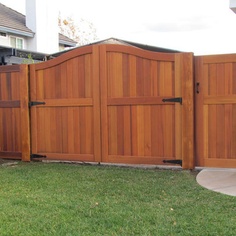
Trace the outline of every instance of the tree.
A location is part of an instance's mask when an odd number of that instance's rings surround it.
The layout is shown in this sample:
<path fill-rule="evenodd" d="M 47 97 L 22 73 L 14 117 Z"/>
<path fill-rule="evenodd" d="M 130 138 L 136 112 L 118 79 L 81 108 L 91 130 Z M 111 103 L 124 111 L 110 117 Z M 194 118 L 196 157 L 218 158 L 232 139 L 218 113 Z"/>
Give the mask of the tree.
<path fill-rule="evenodd" d="M 97 40 L 96 30 L 93 24 L 93 23 L 87 21 L 83 19 L 78 19 L 80 20 L 76 21 L 71 17 L 62 17 L 60 12 L 59 15 L 58 20 L 59 32 L 62 34 L 72 39 L 77 42 L 77 45 L 82 45 L 90 43 L 96 40 Z"/>

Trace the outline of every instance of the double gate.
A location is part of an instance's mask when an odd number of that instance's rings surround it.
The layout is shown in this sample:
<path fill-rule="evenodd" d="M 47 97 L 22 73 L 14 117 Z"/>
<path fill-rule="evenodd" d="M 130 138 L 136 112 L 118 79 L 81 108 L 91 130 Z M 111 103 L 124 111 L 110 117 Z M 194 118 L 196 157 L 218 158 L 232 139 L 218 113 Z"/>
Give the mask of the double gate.
<path fill-rule="evenodd" d="M 29 80 L 26 72 L 24 76 L 25 80 L 18 74 L 18 79 L 29 82 L 29 89 L 25 81 L 19 86 L 21 94 L 19 98 L 20 104 L 19 109 L 22 113 L 21 122 L 21 129 L 18 135 L 20 140 L 17 152 L 21 154 L 23 160 L 30 160 L 30 153 L 32 158 L 44 157 L 53 160 L 68 160 L 92 162 L 126 163 L 137 164 L 163 164 L 163 161 L 182 164 L 184 168 L 194 168 L 194 104 L 193 57 L 192 53 L 157 53 L 120 45 L 94 45 L 75 49 L 53 60 L 28 66 L 22 65 L 18 67 L 29 71 Z M 8 130 L 0 130 L 1 136 L 0 156 L 10 153 L 14 156 L 10 146 L 4 145 L 4 135 L 9 135 L 13 131 L 12 138 L 15 132 L 12 128 Z M 5 81 L 9 73 L 1 70 L 1 83 Z M 0 105 L 3 114 L 6 110 L 3 100 Z M 6 85 L 6 91 L 10 90 L 10 86 Z M 6 99 L 1 95 L 1 100 Z M 29 107 L 25 106 L 29 101 Z"/>

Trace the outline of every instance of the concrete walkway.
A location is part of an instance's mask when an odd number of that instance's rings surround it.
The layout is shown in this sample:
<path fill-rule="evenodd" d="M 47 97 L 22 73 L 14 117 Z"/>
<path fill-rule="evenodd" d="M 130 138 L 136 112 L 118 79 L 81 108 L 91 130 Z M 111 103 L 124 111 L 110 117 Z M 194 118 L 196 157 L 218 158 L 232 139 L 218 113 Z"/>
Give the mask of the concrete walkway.
<path fill-rule="evenodd" d="M 208 169 L 203 169 L 197 176 L 197 182 L 202 186 L 210 190 L 228 195 L 235 196 L 236 196 L 236 169 L 218 169 L 210 168 Z"/>

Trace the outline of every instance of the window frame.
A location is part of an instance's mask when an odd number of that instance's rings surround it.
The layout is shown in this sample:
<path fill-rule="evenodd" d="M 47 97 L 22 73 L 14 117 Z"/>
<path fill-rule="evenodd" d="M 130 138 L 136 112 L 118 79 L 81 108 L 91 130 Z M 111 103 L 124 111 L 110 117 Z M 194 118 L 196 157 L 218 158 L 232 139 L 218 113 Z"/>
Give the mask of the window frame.
<path fill-rule="evenodd" d="M 18 49 L 24 49 L 24 38 L 19 37 L 15 36 L 11 36 L 13 35 L 9 36 L 10 46 L 15 48 Z M 18 42 L 16 41 L 21 40 L 22 42 L 22 47 L 18 47 Z M 15 45 L 13 46 L 11 42 L 12 39 L 15 39 Z"/>

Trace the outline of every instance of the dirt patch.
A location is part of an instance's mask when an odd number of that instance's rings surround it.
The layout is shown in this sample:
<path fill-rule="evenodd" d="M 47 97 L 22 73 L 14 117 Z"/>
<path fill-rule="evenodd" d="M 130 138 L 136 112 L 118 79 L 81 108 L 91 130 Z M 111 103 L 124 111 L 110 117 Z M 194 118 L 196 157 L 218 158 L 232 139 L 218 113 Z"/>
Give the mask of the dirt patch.
<path fill-rule="evenodd" d="M 5 166 L 9 166 L 16 165 L 20 162 L 19 161 L 6 159 L 0 159 L 0 165 Z"/>

